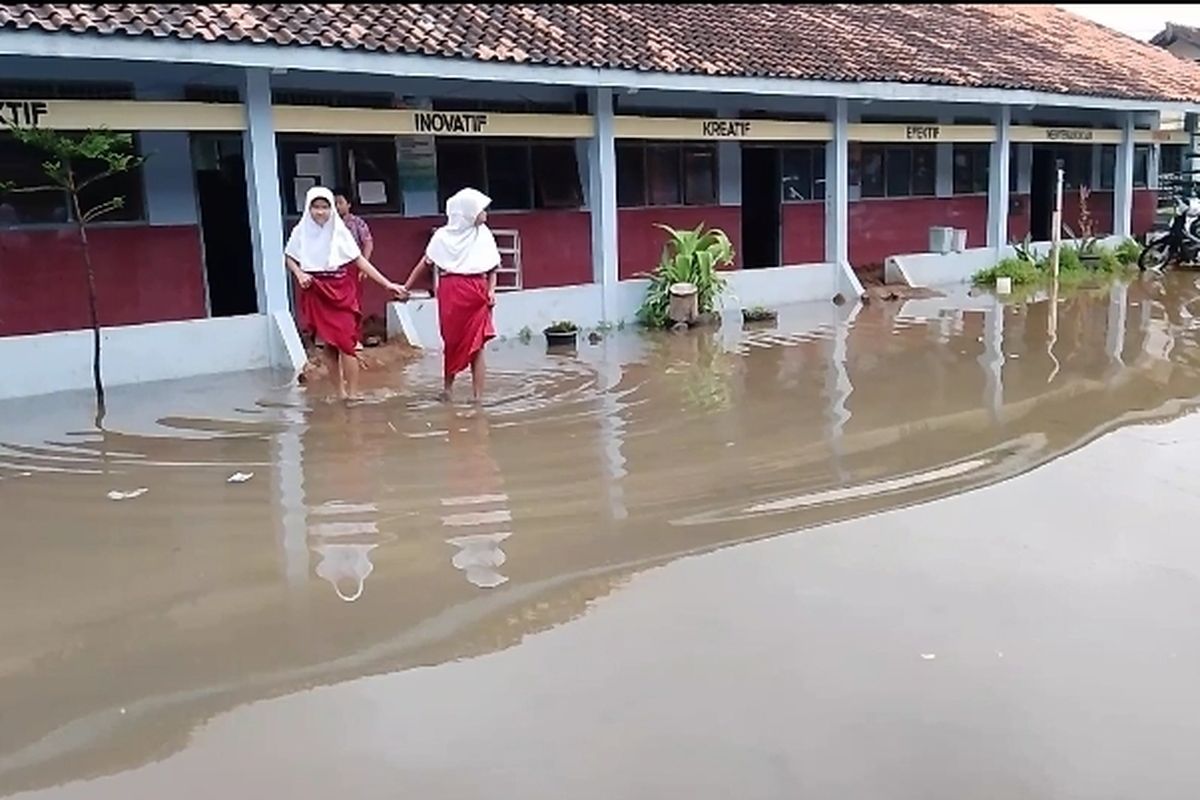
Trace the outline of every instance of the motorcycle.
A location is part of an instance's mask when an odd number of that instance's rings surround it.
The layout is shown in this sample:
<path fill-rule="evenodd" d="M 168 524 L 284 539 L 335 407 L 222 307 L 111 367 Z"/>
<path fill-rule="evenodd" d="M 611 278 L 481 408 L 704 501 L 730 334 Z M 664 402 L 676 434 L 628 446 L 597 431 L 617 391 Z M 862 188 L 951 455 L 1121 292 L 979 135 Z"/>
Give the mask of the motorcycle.
<path fill-rule="evenodd" d="M 1167 231 L 1156 238 L 1148 240 L 1138 259 L 1139 269 L 1143 271 L 1149 270 L 1160 271 L 1169 265 L 1181 263 L 1193 264 L 1200 261 L 1200 198 L 1194 197 L 1187 201 L 1176 198 L 1176 211 Z"/>

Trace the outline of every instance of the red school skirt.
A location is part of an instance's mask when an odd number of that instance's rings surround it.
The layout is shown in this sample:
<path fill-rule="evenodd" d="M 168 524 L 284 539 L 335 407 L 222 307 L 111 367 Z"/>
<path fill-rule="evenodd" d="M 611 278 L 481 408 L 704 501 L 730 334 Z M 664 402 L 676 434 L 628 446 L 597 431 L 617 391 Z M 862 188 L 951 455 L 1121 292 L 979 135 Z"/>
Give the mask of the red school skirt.
<path fill-rule="evenodd" d="M 444 377 L 449 379 L 468 368 L 475 357 L 495 334 L 489 302 L 488 279 L 487 275 L 462 275 L 441 273 L 438 280 L 437 293 L 439 325 L 444 345 Z"/>
<path fill-rule="evenodd" d="M 308 288 L 299 291 L 299 307 L 302 325 L 307 332 L 314 333 L 321 341 L 345 354 L 355 355 L 361 317 L 358 297 L 358 275 L 356 269 L 345 267 L 335 272 L 321 273 L 309 273 L 314 280 Z"/>

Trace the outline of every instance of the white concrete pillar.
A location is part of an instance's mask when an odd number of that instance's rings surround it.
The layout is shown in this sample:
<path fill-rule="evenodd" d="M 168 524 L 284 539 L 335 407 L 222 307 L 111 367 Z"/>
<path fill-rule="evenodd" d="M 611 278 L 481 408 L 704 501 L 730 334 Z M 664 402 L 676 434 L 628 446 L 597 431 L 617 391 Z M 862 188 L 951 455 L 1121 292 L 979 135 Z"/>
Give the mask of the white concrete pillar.
<path fill-rule="evenodd" d="M 618 249 L 616 177 L 616 159 L 612 91 L 609 87 L 592 89 L 592 105 L 596 128 L 589 149 L 589 202 L 592 238 L 591 242 L 594 281 L 601 286 L 601 319 L 618 323 L 620 311 L 617 307 Z"/>
<path fill-rule="evenodd" d="M 260 314 L 290 310 L 287 278 L 283 252 L 283 211 L 279 188 L 278 163 L 271 97 L 270 76 L 266 68 L 245 69 L 242 96 L 247 123 L 243 141 L 255 275 Z"/>
<path fill-rule="evenodd" d="M 1008 240 L 1009 182 L 1010 178 L 1011 112 L 1009 106 L 1001 106 L 996 112 L 996 139 L 990 146 L 987 240 L 987 246 L 996 249 L 1003 247 Z"/>
<path fill-rule="evenodd" d="M 1133 176 L 1134 156 L 1134 121 L 1132 113 L 1125 113 L 1122 127 L 1123 133 L 1122 140 L 1117 149 L 1114 189 L 1114 234 L 1124 238 L 1132 235 Z"/>
<path fill-rule="evenodd" d="M 954 196 L 954 150 L 955 146 L 953 142 L 940 142 L 935 145 L 936 157 L 935 195 L 940 198 L 948 198 Z M 947 115 L 939 115 L 938 122 L 942 125 L 954 125 L 955 119 L 951 113 Z"/>
<path fill-rule="evenodd" d="M 833 136 L 826 149 L 825 235 L 825 261 L 839 265 L 848 264 L 848 179 L 848 102 L 844 99 L 836 99 L 833 104 Z"/>

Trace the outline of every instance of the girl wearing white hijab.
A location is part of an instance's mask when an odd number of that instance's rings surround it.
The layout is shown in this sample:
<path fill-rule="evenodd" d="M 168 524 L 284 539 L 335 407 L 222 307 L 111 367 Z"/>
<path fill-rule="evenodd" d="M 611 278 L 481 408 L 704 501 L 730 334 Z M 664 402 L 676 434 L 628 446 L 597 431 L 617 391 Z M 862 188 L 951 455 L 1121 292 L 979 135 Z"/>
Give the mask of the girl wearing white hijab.
<path fill-rule="evenodd" d="M 362 254 L 351 233 L 337 214 L 333 213 L 334 198 L 329 188 L 315 187 L 307 191 L 304 214 L 292 231 L 285 248 L 286 263 L 300 287 L 299 306 L 302 325 L 322 340 L 330 376 L 337 380 L 339 395 L 345 400 L 349 383 L 349 396 L 357 398 L 359 365 L 355 353 L 361 316 L 357 293 L 359 271 L 402 299 L 407 297 L 407 291 L 381 274 Z"/>
<path fill-rule="evenodd" d="M 444 399 L 449 400 L 455 376 L 470 367 L 475 402 L 482 401 L 485 378 L 484 345 L 495 336 L 492 320 L 492 310 L 495 304 L 496 270 L 500 264 L 500 256 L 493 236 L 486 223 L 490 198 L 475 189 L 465 188 L 449 198 L 446 205 L 447 223 L 436 231 L 429 243 L 424 255 L 414 268 L 404 286 L 406 292 L 421 278 L 430 265 L 439 270 L 437 294 L 440 331 L 444 342 Z"/>

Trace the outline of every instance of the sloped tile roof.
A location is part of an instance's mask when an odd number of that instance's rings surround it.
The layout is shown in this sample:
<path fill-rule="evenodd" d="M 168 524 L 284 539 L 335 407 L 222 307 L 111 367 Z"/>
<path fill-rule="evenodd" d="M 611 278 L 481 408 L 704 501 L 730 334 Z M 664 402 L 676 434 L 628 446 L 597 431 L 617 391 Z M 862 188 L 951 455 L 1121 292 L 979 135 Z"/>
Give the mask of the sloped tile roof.
<path fill-rule="evenodd" d="M 1170 101 L 1200 101 L 1200 66 L 1185 65 L 1166 52 L 1049 5 L 896 5 L 506 4 L 12 4 L 0 6 L 0 31 L 27 30 L 90 36 L 115 35 L 416 54 L 500 63 L 590 67 L 684 74 L 848 81 L 885 81 L 949 86 L 1022 89 L 1079 95 Z"/>

